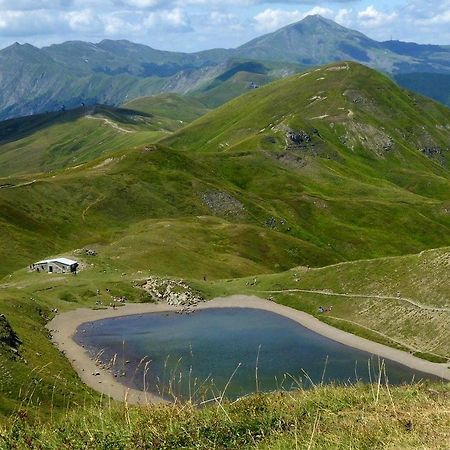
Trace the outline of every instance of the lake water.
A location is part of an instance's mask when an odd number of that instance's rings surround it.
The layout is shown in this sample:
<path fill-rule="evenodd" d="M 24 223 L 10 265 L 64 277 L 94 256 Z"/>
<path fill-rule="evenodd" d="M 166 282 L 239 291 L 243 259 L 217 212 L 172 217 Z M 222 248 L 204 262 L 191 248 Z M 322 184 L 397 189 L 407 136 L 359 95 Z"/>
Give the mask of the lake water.
<path fill-rule="evenodd" d="M 291 389 L 301 386 L 307 388 L 319 383 L 354 383 L 358 381 L 370 382 L 377 379 L 381 362 L 378 357 L 346 346 L 315 333 L 289 319 L 267 311 L 256 309 L 226 308 L 200 310 L 188 315 L 169 313 L 148 314 L 113 318 L 83 324 L 77 331 L 75 340 L 86 348 L 91 355 L 109 366 L 119 381 L 131 387 L 156 393 L 168 398 L 175 396 L 182 399 L 192 398 L 197 401 L 219 395 L 225 391 L 225 397 L 232 399 L 256 391 L 269 391 L 277 389 Z M 398 384 L 426 378 L 433 379 L 432 375 L 415 372 L 395 362 L 386 361 L 386 370 L 381 372 L 386 374 L 390 384 Z"/>

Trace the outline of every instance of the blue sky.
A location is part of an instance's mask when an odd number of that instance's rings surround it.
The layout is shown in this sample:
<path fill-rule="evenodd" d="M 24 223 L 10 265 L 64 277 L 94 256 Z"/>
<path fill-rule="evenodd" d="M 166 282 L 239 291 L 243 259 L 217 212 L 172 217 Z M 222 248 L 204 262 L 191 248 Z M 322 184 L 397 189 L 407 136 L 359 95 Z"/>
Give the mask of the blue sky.
<path fill-rule="evenodd" d="M 96 42 L 103 39 L 127 39 L 162 49 L 185 51 L 194 51 L 216 47 L 235 47 L 253 38 L 302 19 L 309 14 L 320 14 L 348 27 L 356 29 L 377 40 L 395 39 L 425 43 L 450 44 L 450 0 L 362 0 L 306 1 L 290 0 L 284 1 L 268 0 L 48 0 L 0 0 L 0 47 L 4 47 L 16 41 L 41 46 L 76 39 Z"/>

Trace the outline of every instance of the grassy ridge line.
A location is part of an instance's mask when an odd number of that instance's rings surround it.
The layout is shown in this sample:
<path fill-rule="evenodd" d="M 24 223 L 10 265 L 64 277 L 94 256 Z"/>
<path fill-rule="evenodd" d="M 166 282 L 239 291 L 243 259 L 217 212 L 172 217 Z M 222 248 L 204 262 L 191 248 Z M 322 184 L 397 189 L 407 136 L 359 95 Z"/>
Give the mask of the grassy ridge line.
<path fill-rule="evenodd" d="M 324 449 L 357 448 L 361 449 L 402 448 L 447 449 L 450 427 L 449 400 L 447 386 L 422 386 L 389 388 L 381 382 L 378 386 L 330 387 L 319 387 L 313 390 L 288 393 L 254 395 L 231 404 L 226 402 L 199 409 L 192 405 L 161 407 L 139 407 L 81 408 L 43 425 L 27 421 L 23 414 L 0 428 L 0 444 L 6 448 L 37 448 L 45 450 L 65 448 L 105 449 L 110 448 L 120 449 L 145 448 L 163 449 L 190 448 L 202 449 L 221 448 L 267 449 L 318 448 Z"/>
<path fill-rule="evenodd" d="M 8 177 L 33 173 L 53 171 L 82 164 L 108 154 L 112 151 L 128 148 L 157 140 L 167 132 L 161 127 L 152 126 L 149 119 L 143 116 L 132 119 L 112 108 L 98 107 L 91 110 L 79 109 L 62 113 L 45 114 L 42 122 L 39 116 L 19 119 L 0 123 L 2 128 L 1 135 L 4 139 L 0 144 L 0 177 Z"/>
<path fill-rule="evenodd" d="M 154 142 L 208 111 L 195 99 L 187 99 L 174 95 L 166 95 L 139 99 L 121 108 L 99 105 L 8 120 L 0 123 L 0 177 L 37 172 L 47 172 L 82 164 L 112 152 Z"/>
<path fill-rule="evenodd" d="M 184 124 L 189 123 L 200 117 L 208 112 L 209 108 L 203 104 L 200 100 L 193 98 L 170 93 L 146 97 L 140 97 L 123 104 L 123 108 L 142 112 L 158 118 L 170 119 L 172 122 L 171 127 L 175 130 L 179 129 Z"/>

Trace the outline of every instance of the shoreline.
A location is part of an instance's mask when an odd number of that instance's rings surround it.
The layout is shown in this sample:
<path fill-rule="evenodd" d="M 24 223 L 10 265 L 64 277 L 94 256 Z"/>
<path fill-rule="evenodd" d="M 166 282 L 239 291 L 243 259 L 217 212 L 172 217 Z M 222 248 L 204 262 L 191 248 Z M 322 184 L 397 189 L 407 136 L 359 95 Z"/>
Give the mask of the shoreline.
<path fill-rule="evenodd" d="M 109 371 L 99 368 L 84 348 L 77 344 L 73 338 L 79 326 L 85 323 L 103 319 L 133 315 L 153 313 L 176 312 L 182 308 L 163 304 L 135 304 L 131 303 L 116 309 L 95 310 L 84 308 L 71 311 L 58 315 L 45 326 L 52 332 L 52 342 L 66 357 L 83 382 L 93 389 L 118 401 L 125 401 L 131 404 L 168 404 L 168 401 L 150 392 L 145 392 L 130 388 L 119 382 Z M 415 370 L 436 376 L 445 380 L 450 380 L 450 370 L 445 363 L 435 363 L 418 358 L 404 351 L 392 348 L 343 331 L 324 323 L 307 313 L 254 296 L 240 295 L 235 295 L 228 297 L 219 297 L 196 306 L 194 311 L 199 310 L 217 308 L 249 308 L 265 310 L 282 316 L 292 320 L 314 332 L 332 340 L 353 348 L 393 361 Z"/>

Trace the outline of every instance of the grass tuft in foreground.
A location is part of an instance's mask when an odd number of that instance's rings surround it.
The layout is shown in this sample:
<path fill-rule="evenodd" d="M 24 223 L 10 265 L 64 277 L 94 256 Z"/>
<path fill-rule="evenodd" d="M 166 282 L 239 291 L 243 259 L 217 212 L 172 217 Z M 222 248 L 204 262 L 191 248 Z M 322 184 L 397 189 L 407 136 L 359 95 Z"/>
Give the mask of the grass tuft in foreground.
<path fill-rule="evenodd" d="M 412 448 L 446 449 L 450 438 L 450 393 L 446 385 L 425 385 L 391 388 L 381 385 L 345 387 L 319 387 L 311 391 L 283 392 L 271 394 L 257 394 L 232 403 L 219 403 L 200 409 L 191 404 L 183 405 L 131 407 L 126 405 L 75 410 L 48 423 L 30 423 L 25 414 L 19 413 L 0 429 L 0 447 L 7 449 L 35 448 L 44 449 L 134 449 L 138 448 L 157 449 L 211 449 L 215 448 L 270 449 L 319 449 L 354 448 L 361 449 Z"/>

